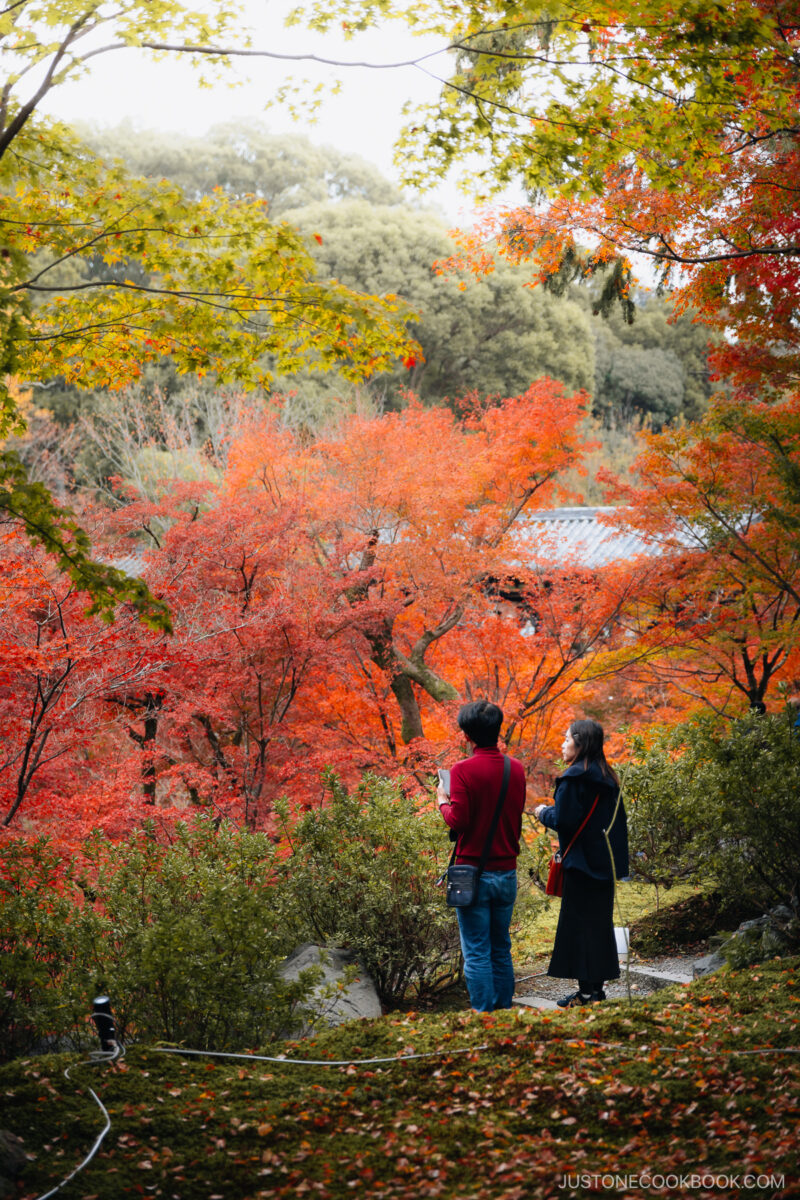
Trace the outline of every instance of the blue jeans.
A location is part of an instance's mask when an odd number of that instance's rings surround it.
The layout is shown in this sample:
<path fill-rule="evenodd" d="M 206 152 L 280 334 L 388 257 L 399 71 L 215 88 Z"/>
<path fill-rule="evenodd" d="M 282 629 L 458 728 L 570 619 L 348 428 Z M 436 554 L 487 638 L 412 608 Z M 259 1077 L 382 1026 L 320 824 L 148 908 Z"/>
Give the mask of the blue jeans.
<path fill-rule="evenodd" d="M 506 871 L 487 871 L 482 874 L 475 902 L 468 907 L 456 907 L 464 965 L 464 973 L 472 1008 L 481 1012 L 511 1007 L 514 988 L 514 980 L 509 929 L 517 890 L 516 870 Z"/>

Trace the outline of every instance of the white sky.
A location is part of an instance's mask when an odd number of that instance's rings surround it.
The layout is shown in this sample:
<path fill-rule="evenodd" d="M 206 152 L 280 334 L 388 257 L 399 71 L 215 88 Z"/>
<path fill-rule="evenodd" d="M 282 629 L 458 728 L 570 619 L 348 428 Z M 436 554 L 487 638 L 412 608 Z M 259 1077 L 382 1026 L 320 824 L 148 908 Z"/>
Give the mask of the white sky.
<path fill-rule="evenodd" d="M 137 127 L 201 134 L 215 123 L 238 118 L 260 118 L 274 133 L 301 132 L 317 143 L 326 143 L 371 161 L 389 178 L 398 183 L 400 174 L 392 162 L 394 141 L 403 123 L 403 104 L 436 99 L 440 83 L 426 71 L 445 75 L 449 58 L 444 53 L 425 64 L 427 71 L 413 66 L 392 70 L 328 69 L 312 63 L 283 64 L 269 59 L 238 60 L 231 75 L 237 86 L 221 81 L 210 88 L 199 87 L 197 74 L 186 57 L 175 55 L 157 62 L 144 51 L 121 50 L 92 59 L 87 76 L 53 90 L 41 110 L 66 121 L 87 121 L 114 126 L 128 117 Z M 415 37 L 395 22 L 385 31 L 361 35 L 349 42 L 336 35 L 316 36 L 300 28 L 284 29 L 282 19 L 291 4 L 284 0 L 267 5 L 266 0 L 245 0 L 246 20 L 255 31 L 254 46 L 284 53 L 312 53 L 345 60 L 398 61 L 439 49 L 444 43 L 439 38 Z M 342 79 L 341 94 L 328 97 L 315 124 L 297 123 L 281 107 L 267 108 L 268 102 L 288 76 L 290 67 L 296 77 L 310 78 L 314 83 Z M 452 221 L 467 221 L 472 207 L 457 187 L 455 177 L 420 197 L 426 203 L 436 203 Z"/>

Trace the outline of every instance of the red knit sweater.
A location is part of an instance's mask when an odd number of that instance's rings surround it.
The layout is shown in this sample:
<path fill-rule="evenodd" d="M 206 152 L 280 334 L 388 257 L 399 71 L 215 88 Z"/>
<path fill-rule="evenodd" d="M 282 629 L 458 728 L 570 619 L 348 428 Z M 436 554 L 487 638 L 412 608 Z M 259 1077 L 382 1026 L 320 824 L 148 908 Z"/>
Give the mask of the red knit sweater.
<path fill-rule="evenodd" d="M 456 862 L 478 864 L 499 795 L 503 772 L 503 753 L 497 748 L 476 748 L 470 757 L 455 764 L 451 771 L 450 803 L 441 805 L 441 813 L 448 826 L 459 833 Z M 509 784 L 501 815 L 486 864 L 485 870 L 513 870 L 516 865 L 526 789 L 524 769 L 520 762 L 512 758 Z"/>

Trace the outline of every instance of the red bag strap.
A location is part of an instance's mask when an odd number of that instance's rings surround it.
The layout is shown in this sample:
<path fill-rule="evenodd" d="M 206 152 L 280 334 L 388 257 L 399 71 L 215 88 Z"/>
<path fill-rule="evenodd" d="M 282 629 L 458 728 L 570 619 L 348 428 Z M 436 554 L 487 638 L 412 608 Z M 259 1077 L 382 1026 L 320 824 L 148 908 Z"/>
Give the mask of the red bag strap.
<path fill-rule="evenodd" d="M 586 816 L 564 852 L 562 856 L 562 863 L 569 852 L 593 813 L 599 799 L 600 794 L 598 793 L 590 810 Z"/>

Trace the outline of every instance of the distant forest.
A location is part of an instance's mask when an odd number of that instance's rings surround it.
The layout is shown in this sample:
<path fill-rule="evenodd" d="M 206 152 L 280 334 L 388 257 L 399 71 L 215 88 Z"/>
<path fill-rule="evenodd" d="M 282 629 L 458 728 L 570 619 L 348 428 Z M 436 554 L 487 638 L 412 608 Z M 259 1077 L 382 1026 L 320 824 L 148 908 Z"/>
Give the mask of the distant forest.
<path fill-rule="evenodd" d="M 271 215 L 289 222 L 306 234 L 322 275 L 367 293 L 399 295 L 416 314 L 410 327 L 423 353 L 356 387 L 334 372 L 277 376 L 272 390 L 285 396 L 284 419 L 313 433 L 344 408 L 398 410 L 416 393 L 425 405 L 458 405 L 466 397 L 503 397 L 518 394 L 543 375 L 562 381 L 568 390 L 584 389 L 591 401 L 591 426 L 600 446 L 593 458 L 619 469 L 634 459 L 634 432 L 701 416 L 713 391 L 707 360 L 709 329 L 689 314 L 670 321 L 667 299 L 646 292 L 637 296 L 635 321 L 628 325 L 620 312 L 595 317 L 591 290 L 574 287 L 562 298 L 530 286 L 530 268 L 499 260 L 494 271 L 485 277 L 433 268 L 456 250 L 443 218 L 436 211 L 406 204 L 397 188 L 366 161 L 296 136 L 277 136 L 255 123 L 218 125 L 202 137 L 139 131 L 127 124 L 110 129 L 81 128 L 81 138 L 103 160 L 120 159 L 137 175 L 169 179 L 195 199 L 220 189 L 234 197 L 252 193 L 267 200 Z M 63 496 L 77 486 L 108 490 L 109 477 L 127 477 L 141 487 L 147 480 L 142 455 L 147 447 L 152 475 L 164 468 L 155 445 L 172 455 L 171 471 L 194 475 L 203 441 L 221 438 L 216 381 L 178 375 L 168 360 L 145 369 L 137 397 L 128 396 L 123 416 L 118 393 L 81 391 L 55 383 L 26 401 L 29 431 L 18 447 L 30 470 Z M 582 487 L 588 501 L 601 498 L 591 479 Z M 142 266 L 123 262 L 118 267 L 121 278 Z"/>

